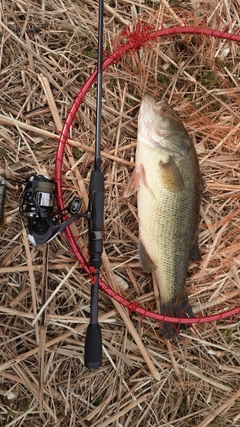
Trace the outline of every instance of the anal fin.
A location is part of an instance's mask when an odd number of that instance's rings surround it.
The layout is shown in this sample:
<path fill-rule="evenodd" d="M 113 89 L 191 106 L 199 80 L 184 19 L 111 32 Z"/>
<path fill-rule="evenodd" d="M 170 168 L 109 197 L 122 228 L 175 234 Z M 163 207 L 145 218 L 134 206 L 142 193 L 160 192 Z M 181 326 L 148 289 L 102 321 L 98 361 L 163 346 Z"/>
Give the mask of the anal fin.
<path fill-rule="evenodd" d="M 201 256 L 198 244 L 198 230 L 197 228 L 195 235 L 191 251 L 190 256 L 190 258 L 196 261 L 200 261 L 201 260 Z"/>
<path fill-rule="evenodd" d="M 139 253 L 140 263 L 143 270 L 149 273 L 153 272 L 156 268 L 156 266 L 148 254 L 146 249 L 141 240 L 139 242 Z"/>

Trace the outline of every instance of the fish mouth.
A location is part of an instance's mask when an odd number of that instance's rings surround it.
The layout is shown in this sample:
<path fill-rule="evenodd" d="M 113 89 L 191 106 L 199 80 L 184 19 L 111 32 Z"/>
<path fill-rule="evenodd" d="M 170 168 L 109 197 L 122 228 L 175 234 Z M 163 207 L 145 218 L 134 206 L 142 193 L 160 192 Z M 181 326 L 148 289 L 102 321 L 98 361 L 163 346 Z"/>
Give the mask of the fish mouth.
<path fill-rule="evenodd" d="M 180 157 L 186 155 L 190 147 L 191 141 L 181 122 L 178 117 L 171 108 L 165 101 L 160 101 L 156 103 L 155 98 L 149 94 L 145 94 L 143 98 L 142 104 L 139 115 L 139 133 L 144 140 L 145 143 L 152 148 L 157 148 L 175 157 Z M 167 129 L 168 124 L 163 125 L 163 129 L 159 123 L 159 117 L 163 117 L 163 121 L 166 120 L 172 121 L 173 128 L 177 124 L 178 130 L 173 130 Z M 169 140 L 172 141 L 171 146 L 169 146 Z M 181 140 L 181 145 L 177 142 Z M 168 126 L 172 126 L 170 122 Z M 181 127 L 179 130 L 179 123 Z"/>
<path fill-rule="evenodd" d="M 190 146 L 190 141 L 183 132 L 175 131 L 162 131 L 154 129 L 153 122 L 151 121 L 145 120 L 143 115 L 143 122 L 144 126 L 139 126 L 139 134 L 144 141 L 146 145 L 152 148 L 161 150 L 175 157 L 180 157 L 186 155 Z M 174 149 L 173 147 L 169 147 L 165 142 L 168 138 L 177 139 L 181 138 L 183 145 L 181 148 Z M 154 139 L 153 133 L 156 135 Z"/>

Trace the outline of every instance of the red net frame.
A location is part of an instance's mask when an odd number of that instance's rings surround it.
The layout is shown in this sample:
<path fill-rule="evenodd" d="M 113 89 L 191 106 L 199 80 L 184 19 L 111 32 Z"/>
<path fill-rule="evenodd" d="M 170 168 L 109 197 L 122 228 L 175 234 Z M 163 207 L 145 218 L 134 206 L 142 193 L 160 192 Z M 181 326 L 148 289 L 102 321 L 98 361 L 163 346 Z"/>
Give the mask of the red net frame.
<path fill-rule="evenodd" d="M 116 49 L 103 63 L 102 67 L 104 71 L 111 65 L 119 61 L 120 57 L 125 53 L 137 51 L 147 43 L 151 42 L 161 37 L 169 37 L 181 34 L 199 34 L 240 43 L 240 35 L 236 33 L 230 33 L 225 30 L 212 29 L 204 27 L 184 26 L 165 28 L 154 30 L 147 24 L 143 22 L 138 22 L 132 31 L 128 28 L 121 33 L 126 42 L 118 45 Z M 193 318 L 180 318 L 168 316 L 153 312 L 144 308 L 136 301 L 129 301 L 114 291 L 100 278 L 99 283 L 100 289 L 119 303 L 127 308 L 131 312 L 135 312 L 144 317 L 152 318 L 159 322 L 164 321 L 181 324 L 198 324 L 207 322 L 220 321 L 240 313 L 240 306 L 215 314 L 207 316 L 201 316 Z M 96 80 L 97 76 L 97 70 L 95 70 L 86 82 L 79 92 L 69 112 L 64 124 L 60 137 L 57 150 L 55 169 L 55 174 L 58 205 L 60 210 L 64 210 L 64 202 L 62 190 L 62 174 L 63 158 L 70 130 L 78 110 L 83 101 L 86 94 Z M 78 247 L 75 238 L 68 226 L 65 230 L 66 237 L 72 250 L 82 267 L 91 279 L 91 274 L 89 266 Z"/>

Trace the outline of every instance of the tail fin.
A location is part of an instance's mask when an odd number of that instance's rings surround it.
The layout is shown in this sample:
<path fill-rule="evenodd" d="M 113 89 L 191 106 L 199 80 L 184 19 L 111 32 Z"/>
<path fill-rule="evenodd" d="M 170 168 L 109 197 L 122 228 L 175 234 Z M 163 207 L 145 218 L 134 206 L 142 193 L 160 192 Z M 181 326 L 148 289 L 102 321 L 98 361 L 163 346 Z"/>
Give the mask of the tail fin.
<path fill-rule="evenodd" d="M 175 303 L 161 304 L 161 314 L 168 316 L 178 317 L 182 318 L 187 317 L 194 317 L 192 309 L 188 302 L 188 299 L 186 295 L 184 295 L 184 299 Z M 164 338 L 168 339 L 168 340 L 172 338 L 178 334 L 179 330 L 184 330 L 190 325 L 174 323 L 163 321 L 162 326 L 162 331 Z"/>

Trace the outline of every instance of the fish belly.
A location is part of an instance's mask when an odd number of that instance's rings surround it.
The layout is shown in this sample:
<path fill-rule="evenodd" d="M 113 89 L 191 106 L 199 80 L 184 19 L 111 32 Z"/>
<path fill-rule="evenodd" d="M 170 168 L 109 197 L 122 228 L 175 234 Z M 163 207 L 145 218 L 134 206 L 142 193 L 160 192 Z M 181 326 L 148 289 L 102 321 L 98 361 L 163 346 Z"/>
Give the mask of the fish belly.
<path fill-rule="evenodd" d="M 137 168 L 145 172 L 141 173 L 138 195 L 138 211 L 140 240 L 145 250 L 155 267 L 154 273 L 159 287 L 161 299 L 161 303 L 168 303 L 175 302 L 182 291 L 186 280 L 188 262 L 198 222 L 199 208 L 199 195 L 200 177 L 195 149 L 190 149 L 188 154 L 179 160 L 175 160 L 177 166 L 183 178 L 183 188 L 178 191 L 171 191 L 161 182 L 159 170 L 159 166 L 162 161 L 166 161 L 166 154 L 157 149 L 152 149 L 142 144 L 137 160 Z"/>

